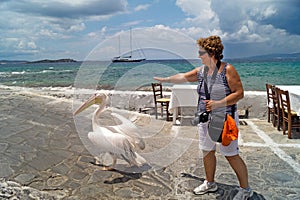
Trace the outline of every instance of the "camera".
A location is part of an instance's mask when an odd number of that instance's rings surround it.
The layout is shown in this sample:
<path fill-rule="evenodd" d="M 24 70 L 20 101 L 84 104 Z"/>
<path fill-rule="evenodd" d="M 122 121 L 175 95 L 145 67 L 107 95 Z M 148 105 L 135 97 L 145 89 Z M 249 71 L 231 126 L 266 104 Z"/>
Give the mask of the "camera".
<path fill-rule="evenodd" d="M 208 121 L 209 119 L 209 112 L 205 111 L 206 112 L 196 112 L 195 115 L 194 119 L 191 120 L 191 124 L 194 126 L 198 125 L 200 122 L 204 123 Z"/>

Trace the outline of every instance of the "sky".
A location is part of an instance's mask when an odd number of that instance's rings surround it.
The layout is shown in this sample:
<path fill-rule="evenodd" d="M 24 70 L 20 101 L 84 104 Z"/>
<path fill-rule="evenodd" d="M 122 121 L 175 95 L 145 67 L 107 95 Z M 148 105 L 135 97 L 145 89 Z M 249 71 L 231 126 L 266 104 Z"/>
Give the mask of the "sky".
<path fill-rule="evenodd" d="M 212 35 L 220 35 L 225 46 L 224 53 L 224 58 L 236 58 L 278 53 L 295 53 L 300 52 L 300 0 L 294 0 L 181 0 L 46 0 L 0 0 L 0 60 L 32 60 L 70 58 L 77 60 L 85 60 L 91 55 L 102 58 L 115 57 L 123 46 L 121 53 L 128 50 L 129 46 L 128 37 L 131 29 L 135 46 L 144 49 L 150 48 L 167 52 L 172 52 L 181 56 L 192 58 L 197 56 L 196 40 L 201 37 L 206 37 Z"/>

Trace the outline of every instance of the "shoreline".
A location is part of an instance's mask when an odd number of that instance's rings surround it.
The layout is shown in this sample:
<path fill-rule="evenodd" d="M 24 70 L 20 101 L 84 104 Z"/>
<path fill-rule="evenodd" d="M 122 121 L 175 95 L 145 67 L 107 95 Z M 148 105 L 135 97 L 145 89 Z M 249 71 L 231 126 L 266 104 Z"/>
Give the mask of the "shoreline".
<path fill-rule="evenodd" d="M 154 105 L 153 100 L 153 96 L 152 89 L 150 90 L 125 91 L 111 90 L 104 90 L 80 89 L 72 87 L 30 87 L 8 86 L 0 84 L 0 89 L 12 90 L 12 91 L 24 93 L 29 93 L 37 95 L 51 98 L 55 98 L 60 101 L 68 101 L 69 103 L 78 104 L 86 99 L 96 91 L 98 92 L 102 92 L 113 98 L 111 101 L 111 105 L 116 108 L 121 109 L 132 111 L 138 111 L 143 108 L 153 108 Z M 238 110 L 249 110 L 249 118 L 265 119 L 267 114 L 266 97 L 266 92 L 262 91 L 244 91 L 244 98 L 238 102 Z M 171 91 L 165 91 L 163 95 L 169 96 L 171 95 Z M 194 109 L 189 114 L 193 115 Z"/>
<path fill-rule="evenodd" d="M 113 106 L 119 109 L 123 109 L 133 111 L 139 111 L 140 108 L 153 108 L 153 100 L 152 91 L 127 91 L 105 90 L 80 89 L 72 87 L 28 87 L 10 86 L 0 85 L 0 88 L 5 89 L 27 93 L 31 93 L 37 95 L 46 97 L 55 98 L 60 101 L 67 101 L 74 104 L 85 100 L 96 91 L 105 93 L 109 96 L 113 96 Z M 267 114 L 266 99 L 266 93 L 262 91 L 245 91 L 244 98 L 238 102 L 238 109 L 242 110 L 249 109 L 249 118 L 265 119 Z M 171 96 L 171 92 L 167 91 L 163 93 L 167 96 Z M 129 103 L 124 103 L 124 98 Z"/>

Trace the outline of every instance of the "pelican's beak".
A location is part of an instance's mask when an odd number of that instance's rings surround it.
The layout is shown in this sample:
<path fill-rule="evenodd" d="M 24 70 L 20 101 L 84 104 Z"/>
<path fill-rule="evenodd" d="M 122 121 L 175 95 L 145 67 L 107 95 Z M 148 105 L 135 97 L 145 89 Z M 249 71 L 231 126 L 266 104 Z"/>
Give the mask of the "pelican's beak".
<path fill-rule="evenodd" d="M 106 99 L 97 94 L 93 94 L 90 98 L 77 109 L 73 114 L 74 116 L 78 114 L 94 104 L 102 104 L 104 99 Z"/>

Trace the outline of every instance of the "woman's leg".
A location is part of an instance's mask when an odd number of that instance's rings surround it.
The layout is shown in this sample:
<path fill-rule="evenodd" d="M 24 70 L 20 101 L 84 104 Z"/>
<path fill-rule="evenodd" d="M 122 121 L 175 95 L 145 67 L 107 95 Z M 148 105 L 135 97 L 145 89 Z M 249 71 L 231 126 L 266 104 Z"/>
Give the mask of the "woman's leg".
<path fill-rule="evenodd" d="M 246 165 L 242 159 L 239 155 L 235 155 L 233 156 L 225 156 L 228 161 L 235 172 L 238 178 L 240 185 L 240 187 L 245 188 L 247 188 L 249 186 L 248 181 L 248 173 Z"/>
<path fill-rule="evenodd" d="M 216 169 L 216 160 L 215 151 L 203 151 L 203 159 L 205 171 L 206 176 L 206 180 L 209 182 L 214 182 L 214 178 Z"/>
<path fill-rule="evenodd" d="M 212 151 L 202 151 L 203 153 L 204 168 L 205 168 L 206 179 L 201 185 L 197 187 L 193 190 L 195 194 L 200 195 L 202 195 L 209 192 L 214 192 L 218 190 L 218 187 L 216 183 L 214 182 L 214 178 L 216 166 L 216 161 L 215 152 L 214 150 Z"/>

